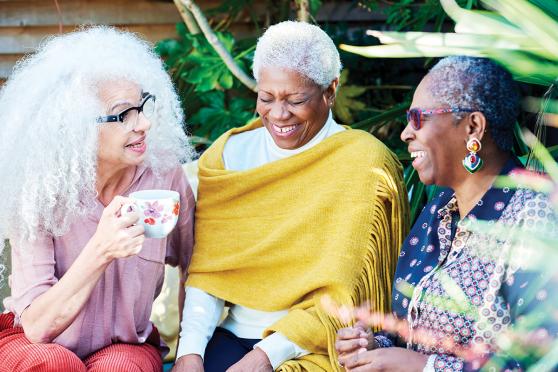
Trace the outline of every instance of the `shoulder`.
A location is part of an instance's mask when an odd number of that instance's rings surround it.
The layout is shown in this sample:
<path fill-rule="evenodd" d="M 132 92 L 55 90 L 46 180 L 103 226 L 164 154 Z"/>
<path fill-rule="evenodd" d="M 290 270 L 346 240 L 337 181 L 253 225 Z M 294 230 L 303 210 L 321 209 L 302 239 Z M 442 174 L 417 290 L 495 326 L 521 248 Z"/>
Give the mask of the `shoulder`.
<path fill-rule="evenodd" d="M 344 148 L 346 152 L 350 152 L 352 157 L 363 159 L 372 159 L 375 164 L 378 160 L 384 162 L 388 161 L 390 162 L 395 161 L 395 163 L 399 164 L 397 157 L 383 142 L 371 134 L 365 131 L 357 129 L 349 129 L 333 135 L 331 138 L 337 138 L 338 144 Z"/>
<path fill-rule="evenodd" d="M 506 219 L 510 220 L 514 220 L 515 224 L 521 225 L 528 229 L 545 229 L 549 228 L 554 230 L 557 224 L 557 217 L 556 212 L 547 194 L 542 193 L 527 189 L 518 189 L 513 196 L 507 209 Z"/>
<path fill-rule="evenodd" d="M 265 129 L 264 127 L 260 127 L 255 129 L 239 133 L 233 134 L 226 141 L 223 153 L 226 157 L 227 154 L 239 152 L 245 152 L 248 147 L 255 145 L 253 144 L 263 137 Z"/>

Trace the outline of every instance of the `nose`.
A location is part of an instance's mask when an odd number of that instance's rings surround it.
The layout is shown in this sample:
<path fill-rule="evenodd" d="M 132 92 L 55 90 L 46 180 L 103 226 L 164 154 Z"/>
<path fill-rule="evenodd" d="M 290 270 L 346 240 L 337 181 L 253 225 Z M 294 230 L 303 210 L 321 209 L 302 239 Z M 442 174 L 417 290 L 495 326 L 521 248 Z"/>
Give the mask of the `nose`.
<path fill-rule="evenodd" d="M 137 121 L 134 127 L 133 126 L 133 131 L 138 132 L 144 131 L 148 131 L 151 127 L 151 121 L 145 116 L 143 112 L 142 112 L 137 116 Z"/>
<path fill-rule="evenodd" d="M 274 102 L 271 107 L 271 108 L 268 113 L 268 117 L 273 121 L 281 121 L 289 119 L 290 115 L 290 113 L 283 102 Z"/>
<path fill-rule="evenodd" d="M 414 139 L 415 135 L 414 128 L 413 130 L 412 125 L 409 124 L 411 123 L 407 123 L 407 124 L 401 133 L 400 137 L 403 142 L 407 143 Z"/>

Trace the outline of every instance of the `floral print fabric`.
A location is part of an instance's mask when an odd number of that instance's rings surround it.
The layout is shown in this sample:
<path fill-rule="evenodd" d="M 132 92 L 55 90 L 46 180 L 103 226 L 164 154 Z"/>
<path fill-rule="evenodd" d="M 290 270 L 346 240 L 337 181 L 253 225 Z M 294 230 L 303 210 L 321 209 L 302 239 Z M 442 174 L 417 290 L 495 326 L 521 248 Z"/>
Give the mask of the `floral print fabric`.
<path fill-rule="evenodd" d="M 547 293 L 537 280 L 541 275 L 525 268 L 528 244 L 514 243 L 497 235 L 478 232 L 471 221 L 480 220 L 485 221 L 490 229 L 497 231 L 499 226 L 510 231 L 517 225 L 527 229 L 548 228 L 556 229 L 554 212 L 545 195 L 522 189 L 516 190 L 490 188 L 465 219 L 460 220 L 457 201 L 452 191 L 448 189 L 443 190 L 426 206 L 411 231 L 401 251 L 396 274 L 392 301 L 394 314 L 399 318 L 408 320 L 410 336 L 406 346 L 424 354 L 435 354 L 434 370 L 439 371 L 462 371 L 476 368 L 454 354 L 456 350 L 481 350 L 489 356 L 496 351 L 495 343 L 498 336 L 520 317 L 535 308 L 543 305 L 547 298 Z M 505 358 L 504 365 L 508 368 L 522 368 L 511 358 Z M 384 335 L 375 337 L 381 346 L 393 346 Z M 509 161 L 501 172 L 507 175 L 516 165 L 516 161 Z M 409 283 L 406 290 L 400 284 Z"/>

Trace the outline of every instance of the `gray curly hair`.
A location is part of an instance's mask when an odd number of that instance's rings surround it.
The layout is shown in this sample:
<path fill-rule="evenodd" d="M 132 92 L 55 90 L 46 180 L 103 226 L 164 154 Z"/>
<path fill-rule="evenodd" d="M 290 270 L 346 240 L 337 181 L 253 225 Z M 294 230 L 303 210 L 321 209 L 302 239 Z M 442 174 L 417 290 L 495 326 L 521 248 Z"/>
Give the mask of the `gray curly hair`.
<path fill-rule="evenodd" d="M 96 176 L 99 127 L 95 120 L 104 110 L 98 95 L 98 82 L 113 80 L 128 80 L 157 96 L 157 107 L 147 139 L 149 150 L 145 163 L 159 175 L 192 158 L 192 150 L 183 129 L 183 116 L 177 95 L 160 59 L 149 44 L 132 34 L 107 27 L 93 27 L 51 38 L 41 45 L 36 53 L 19 62 L 0 93 L 0 148 L 4 151 L 0 161 L 0 194 L 3 199 L 3 206 L 0 210 L 0 244 L 6 239 L 34 239 L 39 232 L 59 236 L 65 233 L 74 219 L 86 213 L 96 197 Z"/>
<path fill-rule="evenodd" d="M 487 119 L 489 133 L 496 144 L 501 150 L 510 151 L 513 145 L 513 127 L 520 110 L 520 95 L 518 86 L 509 72 L 499 65 L 489 59 L 476 57 L 462 56 L 452 56 L 441 59 L 428 73 L 430 80 L 428 87 L 435 99 L 442 104 L 446 104 L 451 107 L 472 109 L 483 113 Z M 457 119 L 463 118 L 459 114 L 454 114 Z"/>
<path fill-rule="evenodd" d="M 271 26 L 258 40 L 254 56 L 253 71 L 254 78 L 259 81 L 260 71 L 266 67 L 280 67 L 296 71 L 320 86 L 324 89 L 328 87 L 334 79 L 339 78 L 342 67 L 338 50 L 330 37 L 320 27 L 303 22 L 285 21 Z"/>

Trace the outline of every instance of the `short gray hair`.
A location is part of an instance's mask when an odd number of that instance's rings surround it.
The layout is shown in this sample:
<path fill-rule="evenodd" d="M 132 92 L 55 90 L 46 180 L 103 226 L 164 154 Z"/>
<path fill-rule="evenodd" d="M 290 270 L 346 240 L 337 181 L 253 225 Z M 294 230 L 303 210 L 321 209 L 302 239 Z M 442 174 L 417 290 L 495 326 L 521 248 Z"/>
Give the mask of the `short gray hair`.
<path fill-rule="evenodd" d="M 278 67 L 296 71 L 309 79 L 323 88 L 329 86 L 333 80 L 339 77 L 342 68 L 338 50 L 330 37 L 320 27 L 303 22 L 285 21 L 269 27 L 265 33 L 259 38 L 254 55 L 253 72 L 254 78 L 258 81 L 261 70 L 267 67 Z"/>
<path fill-rule="evenodd" d="M 488 129 L 492 138 L 501 150 L 510 151 L 513 145 L 513 127 L 520 110 L 520 96 L 518 87 L 509 72 L 499 65 L 489 59 L 477 57 L 461 56 L 452 56 L 441 59 L 431 70 L 428 75 L 431 79 L 428 88 L 438 103 L 445 104 L 451 107 L 470 109 L 484 113 L 488 123 Z"/>

